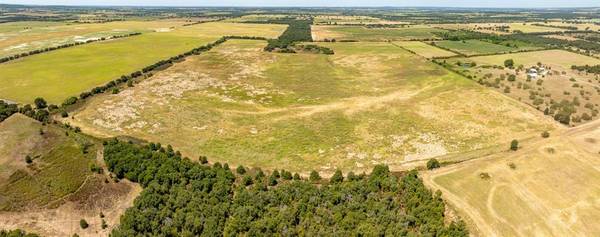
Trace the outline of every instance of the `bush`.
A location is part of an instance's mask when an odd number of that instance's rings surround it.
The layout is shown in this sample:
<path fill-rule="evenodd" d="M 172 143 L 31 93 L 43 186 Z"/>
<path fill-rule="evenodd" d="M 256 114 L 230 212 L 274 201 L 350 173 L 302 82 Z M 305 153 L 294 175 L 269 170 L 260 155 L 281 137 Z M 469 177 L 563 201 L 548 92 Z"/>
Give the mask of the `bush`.
<path fill-rule="evenodd" d="M 28 155 L 26 155 L 25 160 L 27 164 L 31 164 L 33 161 L 33 159 Z"/>
<path fill-rule="evenodd" d="M 544 138 L 548 138 L 550 135 L 548 131 L 543 131 L 545 132 L 542 132 L 541 136 Z"/>
<path fill-rule="evenodd" d="M 344 178 L 341 171 L 338 168 L 338 171 L 337 169 L 332 177 L 331 176 L 330 183 L 339 183 L 343 182 Z"/>
<path fill-rule="evenodd" d="M 39 97 L 34 100 L 34 103 L 37 109 L 43 109 L 47 107 L 47 102 L 42 98 Z"/>
<path fill-rule="evenodd" d="M 318 172 L 314 170 L 312 171 L 311 172 L 309 178 L 310 181 L 317 181 L 321 180 L 321 178 Z"/>
<path fill-rule="evenodd" d="M 62 111 L 61 113 L 61 117 L 64 118 L 68 117 L 69 116 L 67 112 L 66 111 Z"/>
<path fill-rule="evenodd" d="M 434 159 L 430 159 L 427 163 L 427 169 L 432 170 L 440 167 L 440 163 L 437 159 L 433 158 Z"/>
<path fill-rule="evenodd" d="M 241 165 L 237 167 L 236 172 L 241 175 L 242 175 L 246 173 L 246 169 Z"/>
<path fill-rule="evenodd" d="M 518 150 L 519 148 L 519 142 L 516 140 L 512 140 L 510 145 L 510 149 L 514 151 Z"/>
<path fill-rule="evenodd" d="M 514 66 L 514 60 L 512 59 L 508 59 L 504 61 L 504 66 L 509 68 L 513 68 Z"/>
<path fill-rule="evenodd" d="M 89 225 L 85 219 L 81 219 L 80 222 L 80 227 L 83 229 L 85 229 L 89 227 Z"/>

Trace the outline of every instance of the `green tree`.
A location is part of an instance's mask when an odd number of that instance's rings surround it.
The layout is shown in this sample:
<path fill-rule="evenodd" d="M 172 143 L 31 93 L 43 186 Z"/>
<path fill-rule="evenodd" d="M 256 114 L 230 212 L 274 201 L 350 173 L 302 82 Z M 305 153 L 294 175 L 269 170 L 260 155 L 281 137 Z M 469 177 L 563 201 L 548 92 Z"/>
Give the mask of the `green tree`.
<path fill-rule="evenodd" d="M 89 227 L 89 225 L 85 219 L 81 219 L 80 222 L 80 227 L 83 229 L 85 229 Z"/>
<path fill-rule="evenodd" d="M 321 180 L 321 178 L 318 172 L 314 170 L 312 171 L 311 172 L 309 178 L 309 180 L 315 182 L 313 181 L 317 181 Z"/>
<path fill-rule="evenodd" d="M 332 183 L 339 183 L 343 182 L 344 178 L 342 173 L 341 170 L 337 169 L 332 177 L 331 176 L 330 183 L 334 184 Z"/>
<path fill-rule="evenodd" d="M 504 61 L 504 66 L 509 68 L 513 68 L 514 66 L 514 60 L 512 59 L 508 59 Z"/>
<path fill-rule="evenodd" d="M 427 167 L 427 169 L 432 170 L 440 167 L 440 163 L 437 159 L 433 158 L 429 160 L 426 165 Z"/>
<path fill-rule="evenodd" d="M 37 98 L 35 98 L 34 103 L 37 109 L 42 109 L 47 107 L 47 103 L 43 98 L 39 97 Z"/>
<path fill-rule="evenodd" d="M 246 173 L 246 169 L 241 165 L 237 167 L 236 172 L 241 175 L 242 175 Z"/>

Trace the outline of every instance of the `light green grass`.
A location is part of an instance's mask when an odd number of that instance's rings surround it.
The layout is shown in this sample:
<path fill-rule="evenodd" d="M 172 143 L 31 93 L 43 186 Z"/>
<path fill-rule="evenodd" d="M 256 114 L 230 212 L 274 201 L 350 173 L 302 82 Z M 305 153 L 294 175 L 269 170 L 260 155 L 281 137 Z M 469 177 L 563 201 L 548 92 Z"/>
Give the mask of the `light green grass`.
<path fill-rule="evenodd" d="M 261 50 L 265 45 L 265 41 L 232 40 L 202 55 L 192 57 L 117 95 L 105 95 L 92 99 L 86 107 L 74 113 L 75 118 L 64 121 L 83 127 L 83 131 L 102 136 L 131 136 L 171 145 L 190 158 L 206 155 L 210 161 L 226 162 L 233 166 L 242 165 L 269 169 L 280 168 L 305 173 L 313 169 L 328 172 L 338 167 L 346 170 L 367 171 L 377 164 L 401 165 L 411 160 L 425 159 L 446 153 L 460 152 L 511 140 L 514 134 L 537 133 L 549 126 L 524 106 L 489 91 L 422 58 L 392 44 L 380 42 L 340 43 L 317 43 L 335 51 L 335 55 L 301 53 L 297 54 L 268 53 Z M 514 132 L 510 137 L 505 133 L 507 129 Z"/>
<path fill-rule="evenodd" d="M 58 50 L 28 57 L 18 60 L 0 64 L 0 71 L 2 77 L 0 81 L 4 86 L 0 87 L 0 98 L 6 99 L 23 103 L 32 103 L 36 97 L 44 97 L 49 103 L 60 104 L 66 98 L 70 96 L 78 96 L 82 91 L 87 91 L 96 86 L 102 85 L 111 80 L 117 79 L 122 75 L 128 74 L 161 60 L 166 59 L 213 41 L 218 37 L 208 38 L 184 37 L 162 33 L 150 33 L 142 35 L 110 41 L 94 43 L 81 46 Z"/>
<path fill-rule="evenodd" d="M 426 58 L 445 57 L 455 56 L 456 54 L 452 52 L 445 50 L 439 48 L 423 42 L 417 41 L 397 41 L 392 43 L 406 49 Z"/>
<path fill-rule="evenodd" d="M 477 40 L 467 40 L 465 41 L 441 41 L 434 43 L 443 48 L 445 48 L 457 52 L 461 53 L 468 56 L 482 54 L 503 53 L 518 50 L 515 48 L 486 42 Z"/>

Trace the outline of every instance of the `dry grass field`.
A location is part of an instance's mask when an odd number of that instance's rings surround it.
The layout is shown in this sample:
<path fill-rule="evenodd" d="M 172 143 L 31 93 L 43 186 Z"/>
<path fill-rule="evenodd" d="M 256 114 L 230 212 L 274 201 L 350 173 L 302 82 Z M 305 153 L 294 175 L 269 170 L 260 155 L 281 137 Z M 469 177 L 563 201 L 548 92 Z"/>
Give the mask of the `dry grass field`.
<path fill-rule="evenodd" d="M 600 234 L 600 228 L 597 224 L 597 220 L 600 216 L 600 149 L 597 143 L 600 139 L 600 120 L 579 127 L 557 131 L 546 139 L 539 138 L 520 143 L 522 148 L 515 152 L 504 152 L 480 159 L 466 162 L 424 173 L 426 183 L 433 189 L 442 190 L 442 196 L 462 216 L 466 217 L 470 224 L 482 236 L 596 236 Z M 490 176 L 484 178 L 485 174 Z"/>
<path fill-rule="evenodd" d="M 552 27 L 548 26 L 544 26 L 532 25 L 535 24 L 543 24 L 540 22 L 534 22 L 520 23 L 514 22 L 516 23 L 477 23 L 455 24 L 438 24 L 432 25 L 439 28 L 454 30 L 462 29 L 467 30 L 471 30 L 486 33 L 503 34 L 507 34 L 514 33 L 518 31 L 525 33 L 555 32 L 565 31 L 565 29 Z M 503 26 L 506 30 L 500 30 Z"/>
<path fill-rule="evenodd" d="M 595 75 L 577 71 L 570 68 L 571 65 L 594 65 L 599 64 L 600 60 L 574 53 L 560 50 L 543 51 L 465 58 L 454 58 L 446 60 L 448 64 L 477 81 L 541 111 L 547 110 L 550 116 L 571 105 L 575 110 L 572 114 L 569 125 L 575 125 L 588 122 L 597 118 L 600 110 L 600 78 Z M 504 68 L 504 61 L 508 59 L 513 59 L 515 63 L 515 69 Z M 528 72 L 532 68 L 545 68 L 535 77 L 531 77 Z M 466 65 L 474 61 L 478 65 L 475 67 L 457 66 L 457 64 Z M 508 80 L 510 76 L 514 76 L 514 80 Z"/>
<path fill-rule="evenodd" d="M 394 41 L 393 44 L 408 50 L 414 52 L 418 55 L 422 56 L 426 58 L 447 57 L 455 56 L 456 54 L 452 52 L 441 49 L 423 42 L 417 41 Z"/>
<path fill-rule="evenodd" d="M 200 154 L 208 156 L 209 160 L 268 169 L 281 168 L 305 174 L 314 169 L 330 173 L 338 167 L 344 170 L 367 171 L 376 164 L 387 164 L 394 167 L 439 156 L 486 148 L 555 128 L 555 124 L 544 118 L 540 113 L 441 68 L 390 43 L 335 43 L 321 44 L 334 50 L 336 55 L 308 54 L 280 54 L 263 52 L 264 41 L 232 40 L 202 55 L 192 57 L 116 95 L 104 95 L 93 99 L 82 109 L 73 113 L 75 119 L 64 121 L 82 127 L 84 132 L 105 137 L 124 135 L 172 145 L 186 156 L 196 159 Z"/>

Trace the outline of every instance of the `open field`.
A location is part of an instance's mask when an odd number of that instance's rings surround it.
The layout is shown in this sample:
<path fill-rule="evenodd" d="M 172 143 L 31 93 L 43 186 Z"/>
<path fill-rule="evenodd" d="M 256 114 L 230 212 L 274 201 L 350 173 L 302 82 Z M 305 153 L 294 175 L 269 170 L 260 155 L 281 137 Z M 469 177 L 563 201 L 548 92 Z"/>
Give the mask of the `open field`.
<path fill-rule="evenodd" d="M 313 24 L 312 29 L 313 40 L 317 41 L 321 41 L 325 39 L 347 40 L 366 41 L 377 41 L 400 40 L 429 39 L 433 39 L 437 38 L 432 32 L 440 32 L 444 30 L 429 27 L 422 25 L 414 25 L 398 28 L 369 28 L 361 26 L 336 26 L 314 25 Z"/>
<path fill-rule="evenodd" d="M 314 18 L 314 24 L 326 24 L 330 25 L 337 24 L 343 25 L 344 24 L 362 24 L 366 25 L 375 24 L 408 24 L 407 22 L 391 21 L 385 20 L 378 18 L 367 16 L 356 16 L 334 15 L 319 15 Z"/>
<path fill-rule="evenodd" d="M 123 75 L 133 72 L 156 62 L 182 53 L 194 48 L 213 42 L 224 35 L 230 35 L 276 37 L 285 29 L 283 25 L 214 23 L 206 23 L 178 29 L 173 31 L 149 33 L 138 36 L 90 44 L 44 53 L 5 63 L 0 65 L 0 71 L 3 76 L 0 80 L 6 86 L 0 87 L 0 98 L 6 99 L 23 103 L 32 103 L 34 98 L 42 97 L 51 103 L 59 104 L 69 96 L 75 96 L 96 86 L 102 85 Z"/>
<path fill-rule="evenodd" d="M 599 64 L 600 60 L 582 55 L 560 50 L 549 50 L 532 52 L 467 58 L 453 58 L 447 60 L 448 65 L 476 81 L 494 89 L 535 108 L 558 120 L 557 113 L 570 114 L 569 121 L 562 120 L 565 124 L 576 125 L 587 122 L 598 118 L 600 107 L 596 101 L 600 101 L 600 78 L 592 74 L 588 74 L 571 69 L 569 65 L 594 65 Z M 506 59 L 513 59 L 516 67 L 512 69 L 503 67 Z M 477 63 L 476 67 L 465 66 L 473 62 Z M 533 68 L 536 72 L 533 77 L 530 72 Z"/>
<path fill-rule="evenodd" d="M 82 24 L 51 22 L 15 22 L 0 24 L 0 57 L 13 55 L 34 50 L 71 43 L 82 42 L 90 39 L 94 39 L 116 35 L 121 35 L 136 32 L 143 32 L 166 31 L 182 25 L 186 23 L 185 21 L 120 21 L 116 22 L 91 24 Z"/>
<path fill-rule="evenodd" d="M 123 75 L 129 74 L 146 66 L 216 40 L 216 38 L 207 38 L 185 37 L 162 33 L 149 33 L 144 35 L 83 45 L 49 52 L 31 56 L 18 60 L 0 64 L 0 71 L 3 75 L 1 82 L 7 86 L 0 87 L 0 98 L 6 99 L 23 103 L 32 103 L 34 98 L 43 97 L 50 103 L 59 104 L 69 96 L 78 96 L 80 92 L 87 91 L 96 86 L 102 85 Z"/>
<path fill-rule="evenodd" d="M 462 216 L 468 217 L 469 223 L 483 236 L 598 236 L 600 231 L 597 221 L 600 216 L 600 162 L 599 150 L 597 143 L 600 139 L 600 122 L 596 121 L 576 128 L 558 130 L 547 139 L 535 139 L 524 143 L 518 152 L 504 152 L 480 159 L 462 163 L 425 173 L 424 181 L 433 189 L 442 190 L 442 196 Z M 483 173 L 489 174 L 489 178 L 480 178 Z M 513 169 L 508 165 L 514 164 Z"/>
<path fill-rule="evenodd" d="M 335 56 L 316 54 L 280 54 L 263 52 L 264 41 L 232 40 L 202 55 L 192 57 L 116 95 L 104 95 L 94 98 L 81 110 L 73 113 L 75 118 L 66 121 L 82 127 L 83 131 L 100 136 L 126 135 L 172 145 L 186 156 L 196 159 L 200 155 L 208 156 L 209 160 L 269 169 L 280 167 L 305 174 L 313 169 L 330 173 L 337 167 L 347 170 L 366 170 L 377 164 L 400 165 L 433 157 L 479 149 L 504 143 L 515 137 L 526 137 L 544 130 L 554 128 L 555 124 L 529 108 L 436 66 L 417 56 L 389 43 L 328 43 L 319 44 L 334 49 Z"/>
<path fill-rule="evenodd" d="M 481 64 L 498 65 L 502 65 L 506 59 L 513 59 L 516 66 L 517 65 L 528 65 L 535 64 L 538 62 L 542 62 L 547 65 L 556 67 L 560 67 L 564 69 L 570 68 L 573 65 L 595 65 L 600 64 L 600 60 L 595 58 L 562 50 L 546 50 L 544 51 L 527 52 L 498 55 L 475 57 L 470 59 Z"/>
<path fill-rule="evenodd" d="M 445 41 L 441 41 L 435 42 L 435 45 L 447 49 L 469 56 L 481 54 L 486 54 L 503 53 L 518 50 L 515 48 L 497 44 L 490 43 L 478 40 L 454 41 L 447 40 Z"/>
<path fill-rule="evenodd" d="M 422 56 L 426 58 L 445 57 L 455 56 L 456 54 L 452 52 L 445 50 L 439 48 L 428 44 L 423 42 L 415 41 L 397 41 L 392 43 L 413 52 L 414 52 L 418 55 Z"/>
<path fill-rule="evenodd" d="M 565 29 L 552 27 L 548 26 L 543 26 L 533 25 L 537 22 L 532 22 L 530 23 L 476 23 L 454 24 L 439 24 L 433 25 L 436 27 L 453 30 L 469 30 L 481 32 L 486 33 L 503 34 L 507 34 L 519 32 L 526 33 L 556 32 L 560 32 L 565 31 Z M 536 24 L 542 24 L 540 21 Z"/>

